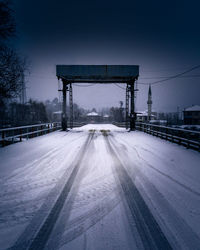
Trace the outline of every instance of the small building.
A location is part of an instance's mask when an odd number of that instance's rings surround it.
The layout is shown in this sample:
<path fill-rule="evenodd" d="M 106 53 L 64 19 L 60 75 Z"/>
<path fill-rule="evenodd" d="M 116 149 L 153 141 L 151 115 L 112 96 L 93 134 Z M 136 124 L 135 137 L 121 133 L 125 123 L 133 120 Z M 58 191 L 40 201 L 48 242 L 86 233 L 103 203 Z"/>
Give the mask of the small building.
<path fill-rule="evenodd" d="M 198 105 L 193 105 L 193 106 L 186 108 L 183 112 L 184 120 L 184 124 L 187 125 L 200 125 L 200 106 Z"/>
<path fill-rule="evenodd" d="M 147 104 L 148 108 L 148 110 L 139 112 L 136 112 L 137 116 L 136 117 L 136 121 L 141 122 L 149 122 L 153 121 L 157 119 L 157 112 L 152 111 L 152 94 L 151 85 L 149 85 L 148 96 Z"/>
<path fill-rule="evenodd" d="M 111 117 L 107 114 L 106 113 L 103 117 L 103 121 L 105 122 L 109 122 L 110 118 Z"/>
<path fill-rule="evenodd" d="M 156 118 L 156 112 L 151 112 L 151 114 L 149 117 L 149 112 L 147 111 L 143 111 L 139 112 L 135 112 L 137 113 L 137 118 L 135 119 L 139 122 L 148 122 L 149 120 L 155 120 Z M 149 118 L 150 116 L 150 119 Z"/>
<path fill-rule="evenodd" d="M 97 112 L 93 111 L 91 112 L 86 115 L 87 119 L 88 122 L 93 123 L 97 123 L 101 121 L 101 114 L 100 116 Z"/>

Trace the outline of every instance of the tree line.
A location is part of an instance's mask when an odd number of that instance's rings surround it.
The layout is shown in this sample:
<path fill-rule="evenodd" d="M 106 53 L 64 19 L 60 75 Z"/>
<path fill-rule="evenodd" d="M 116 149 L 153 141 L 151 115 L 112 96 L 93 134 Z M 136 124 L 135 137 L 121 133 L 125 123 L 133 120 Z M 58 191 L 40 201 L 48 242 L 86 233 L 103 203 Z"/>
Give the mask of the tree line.
<path fill-rule="evenodd" d="M 24 79 L 24 73 L 26 69 L 26 62 L 25 58 L 20 55 L 16 50 L 12 48 L 8 45 L 11 38 L 15 36 L 16 32 L 16 24 L 14 19 L 11 1 L 7 0 L 1 0 L 0 3 L 0 125 L 2 125 L 6 119 L 8 111 L 8 107 L 11 102 L 15 99 L 19 97 L 21 93 Z"/>

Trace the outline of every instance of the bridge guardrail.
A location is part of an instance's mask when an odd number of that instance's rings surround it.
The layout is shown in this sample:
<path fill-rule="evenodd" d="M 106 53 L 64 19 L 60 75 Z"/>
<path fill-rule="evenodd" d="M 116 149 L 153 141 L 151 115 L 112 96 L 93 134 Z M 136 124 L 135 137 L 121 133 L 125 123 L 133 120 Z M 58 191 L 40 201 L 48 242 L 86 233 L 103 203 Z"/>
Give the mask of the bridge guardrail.
<path fill-rule="evenodd" d="M 18 141 L 22 141 L 23 137 L 27 139 L 46 134 L 52 132 L 61 128 L 61 123 L 59 122 L 54 122 L 52 123 L 47 123 L 32 125 L 16 127 L 1 129 L 0 130 L 0 142 L 2 146 L 8 145 L 11 143 L 17 142 Z"/>
<path fill-rule="evenodd" d="M 185 147 L 194 149 L 200 151 L 200 132 L 196 131 L 183 129 L 179 128 L 175 128 L 164 126 L 156 125 L 152 124 L 142 123 L 137 122 L 136 125 L 136 129 L 152 135 L 155 136 L 159 137 L 178 144 L 181 145 L 185 146 Z"/>
<path fill-rule="evenodd" d="M 198 131 L 170 127 L 166 126 L 150 124 L 146 123 L 136 122 L 136 129 L 152 135 L 155 136 L 162 138 L 177 144 L 185 146 L 185 147 L 194 149 L 199 151 L 200 153 L 200 132 Z M 113 122 L 113 124 L 119 127 L 126 127 L 126 123 L 124 122 Z"/>
<path fill-rule="evenodd" d="M 61 122 L 53 122 L 51 123 L 45 123 L 41 124 L 31 125 L 16 127 L 1 129 L 0 130 L 0 144 L 3 146 L 8 145 L 15 142 L 22 141 L 23 137 L 27 139 L 35 137 L 61 129 Z M 81 127 L 82 126 L 87 124 L 83 122 L 73 122 L 73 128 L 77 127 Z"/>

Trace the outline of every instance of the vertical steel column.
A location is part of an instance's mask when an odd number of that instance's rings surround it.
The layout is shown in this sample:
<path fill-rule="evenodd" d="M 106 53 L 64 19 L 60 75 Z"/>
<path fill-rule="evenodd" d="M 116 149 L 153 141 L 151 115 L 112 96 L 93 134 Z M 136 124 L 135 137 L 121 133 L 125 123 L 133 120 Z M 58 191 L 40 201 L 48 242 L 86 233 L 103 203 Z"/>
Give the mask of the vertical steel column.
<path fill-rule="evenodd" d="M 65 131 L 66 131 L 67 127 L 67 121 L 66 106 L 66 98 L 67 86 L 64 80 L 62 80 L 63 84 L 63 88 L 62 93 L 63 91 L 63 98 L 62 113 L 62 130 Z"/>
<path fill-rule="evenodd" d="M 72 130 L 73 126 L 73 96 L 72 85 L 70 82 L 69 93 L 69 99 L 70 113 L 70 127 Z"/>
<path fill-rule="evenodd" d="M 126 103 L 125 101 L 126 105 L 125 110 L 126 118 L 125 116 L 126 125 L 126 129 L 128 129 L 129 125 L 129 87 L 127 83 L 126 90 Z"/>
<path fill-rule="evenodd" d="M 135 111 L 134 96 L 134 82 L 131 82 L 130 85 L 131 101 L 131 105 L 130 120 L 130 129 L 131 131 L 135 130 Z"/>

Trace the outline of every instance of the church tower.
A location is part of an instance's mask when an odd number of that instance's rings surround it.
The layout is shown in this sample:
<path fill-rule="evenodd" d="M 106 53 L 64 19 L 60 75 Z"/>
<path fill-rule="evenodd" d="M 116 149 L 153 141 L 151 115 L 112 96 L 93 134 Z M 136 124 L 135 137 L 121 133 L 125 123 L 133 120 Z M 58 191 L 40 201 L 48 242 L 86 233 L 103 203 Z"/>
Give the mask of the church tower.
<path fill-rule="evenodd" d="M 147 100 L 148 108 L 148 121 L 152 120 L 151 119 L 152 107 L 152 98 L 151 85 L 149 85 L 148 96 L 148 102 Z"/>

